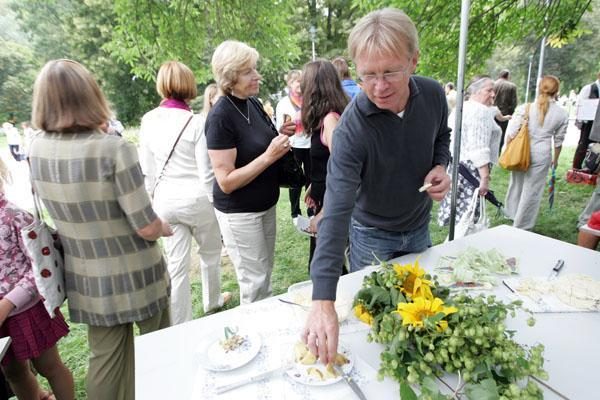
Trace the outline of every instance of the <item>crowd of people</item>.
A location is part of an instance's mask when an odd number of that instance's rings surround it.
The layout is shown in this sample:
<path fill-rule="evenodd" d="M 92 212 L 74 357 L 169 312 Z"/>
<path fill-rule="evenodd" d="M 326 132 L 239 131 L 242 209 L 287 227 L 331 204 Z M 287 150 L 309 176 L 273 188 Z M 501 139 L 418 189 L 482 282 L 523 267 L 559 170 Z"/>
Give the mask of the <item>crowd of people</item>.
<path fill-rule="evenodd" d="M 199 250 L 204 312 L 212 313 L 231 301 L 232 293 L 221 291 L 221 255 L 223 246 L 234 267 L 239 285 L 241 305 L 271 297 L 276 237 L 276 207 L 280 194 L 279 161 L 291 151 L 306 177 L 305 186 L 289 188 L 292 220 L 307 212 L 311 234 L 309 268 L 313 284 L 312 305 L 302 335 L 310 350 L 328 363 L 336 356 L 339 330 L 334 304 L 338 279 L 345 269 L 355 272 L 376 261 L 424 251 L 432 245 L 429 230 L 433 200 L 440 202 L 438 224 L 447 225 L 451 212 L 451 191 L 458 191 L 456 213 L 460 219 L 473 195 L 485 196 L 494 186 L 490 179 L 504 142 L 511 143 L 522 124 L 528 124 L 531 141 L 531 165 L 528 171 L 511 173 L 505 211 L 519 229 L 534 228 L 549 168 L 557 165 L 568 122 L 568 113 L 556 103 L 561 81 L 549 75 L 540 80 L 537 97 L 531 104 L 517 105 L 516 87 L 503 70 L 496 81 L 486 75 L 474 76 L 466 89 L 461 130 L 460 154 L 451 154 L 457 95 L 452 82 L 443 87 L 436 80 L 414 74 L 419 60 L 418 32 L 412 20 L 401 10 L 387 8 L 369 13 L 358 22 L 349 35 L 348 51 L 360 83 L 354 81 L 346 58 L 318 59 L 285 74 L 286 94 L 274 109 L 258 100 L 261 80 L 258 51 L 245 43 L 227 39 L 214 50 L 211 63 L 215 83 L 205 87 L 203 112 L 194 113 L 189 104 L 197 95 L 197 81 L 191 69 L 179 61 L 166 61 L 157 72 L 156 89 L 162 100 L 141 118 L 139 149 L 124 139 L 99 85 L 84 66 L 72 60 L 51 60 L 42 69 L 34 84 L 32 123 L 36 130 L 23 153 L 13 124 L 3 124 L 14 160 L 29 160 L 32 185 L 55 224 L 64 247 L 66 284 L 70 322 L 86 324 L 90 354 L 86 387 L 88 399 L 134 399 L 134 323 L 143 334 L 193 319 L 190 277 L 192 240 Z M 3 278 L 17 273 L 19 280 L 0 278 L 0 336 L 12 336 L 13 343 L 2 363 L 2 370 L 18 398 L 73 399 L 73 380 L 55 348 L 58 340 L 69 332 L 61 313 L 52 320 L 43 307 L 33 281 L 31 264 L 19 239 L 19 232 L 33 217 L 4 198 L 2 184 L 8 182 L 7 166 L 0 162 L 0 205 Z M 582 137 L 574 163 L 578 165 L 590 141 L 600 141 L 600 122 L 582 121 Z M 49 381 L 53 393 L 42 392 L 31 373 L 29 362 Z M 584 223 L 600 206 L 600 183 L 582 218 Z M 448 172 L 452 162 L 459 162 L 465 171 L 452 189 Z M 598 98 L 599 78 L 584 96 Z M 26 346 L 27 336 L 34 336 L 34 346 Z"/>

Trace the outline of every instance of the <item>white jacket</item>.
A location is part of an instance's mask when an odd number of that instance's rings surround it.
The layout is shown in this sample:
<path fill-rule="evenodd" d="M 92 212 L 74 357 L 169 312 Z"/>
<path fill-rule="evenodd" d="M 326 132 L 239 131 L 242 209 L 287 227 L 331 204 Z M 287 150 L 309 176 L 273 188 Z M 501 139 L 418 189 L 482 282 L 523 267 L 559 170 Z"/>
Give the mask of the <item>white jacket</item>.
<path fill-rule="evenodd" d="M 207 196 L 212 202 L 212 190 L 214 179 L 214 173 L 209 159 L 204 131 L 205 118 L 200 115 L 194 115 L 183 133 L 166 167 L 157 187 L 162 193 L 171 193 L 173 198 L 192 198 Z M 145 176 L 145 183 L 147 191 L 151 193 L 158 177 L 178 135 L 192 113 L 182 109 L 175 108 L 158 107 L 143 115 L 140 130 L 140 146 L 139 151 L 140 163 Z"/>
<path fill-rule="evenodd" d="M 460 160 L 471 160 L 476 167 L 481 167 L 489 163 L 497 164 L 498 160 L 499 146 L 502 131 L 495 121 L 494 116 L 497 109 L 494 107 L 490 107 L 475 101 L 465 101 L 463 105 L 461 140 L 460 153 Z M 455 119 L 455 111 L 453 111 L 448 120 L 449 126 L 452 130 L 452 136 L 451 151 L 454 150 L 454 140 L 456 131 L 454 127 Z"/>

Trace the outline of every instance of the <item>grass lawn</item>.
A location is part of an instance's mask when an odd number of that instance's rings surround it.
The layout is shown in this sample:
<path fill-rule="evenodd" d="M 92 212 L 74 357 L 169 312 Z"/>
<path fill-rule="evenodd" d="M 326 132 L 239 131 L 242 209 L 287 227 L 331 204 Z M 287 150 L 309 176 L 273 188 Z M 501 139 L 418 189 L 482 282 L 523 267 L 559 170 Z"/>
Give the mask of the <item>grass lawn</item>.
<path fill-rule="evenodd" d="M 547 195 L 545 195 L 534 232 L 571 243 L 576 243 L 576 222 L 579 214 L 584 207 L 594 188 L 587 186 L 567 184 L 564 179 L 566 170 L 570 167 L 574 148 L 564 148 L 557 174 L 554 208 L 551 212 L 548 207 Z M 280 200 L 277 206 L 277 238 L 275 260 L 275 269 L 272 276 L 274 294 L 279 294 L 286 291 L 288 286 L 294 283 L 308 279 L 307 268 L 309 243 L 307 238 L 297 233 L 291 223 L 289 202 L 287 190 L 282 190 Z M 85 378 L 87 370 L 88 350 L 85 325 L 70 324 L 71 333 L 58 344 L 61 356 L 74 375 L 76 387 L 76 398 L 82 400 L 87 398 L 85 391 Z M 223 289 L 234 292 L 234 297 L 227 309 L 239 305 L 238 286 L 233 269 L 227 258 L 224 258 L 222 278 Z M 507 172 L 496 167 L 492 173 L 491 187 L 499 199 L 503 200 L 507 189 L 509 176 Z M 193 274 L 194 318 L 203 317 L 201 298 L 201 290 L 198 274 Z M 440 228 L 432 221 L 430 228 L 434 245 L 443 242 L 447 234 L 447 228 Z M 492 207 L 487 210 L 493 226 L 511 222 L 497 215 Z M 0 146 L 6 146 L 4 137 L 0 135 Z M 63 314 L 68 318 L 66 305 L 62 305 Z M 437 203 L 432 213 L 434 217 L 437 212 Z M 40 378 L 41 383 L 46 386 L 45 380 Z"/>

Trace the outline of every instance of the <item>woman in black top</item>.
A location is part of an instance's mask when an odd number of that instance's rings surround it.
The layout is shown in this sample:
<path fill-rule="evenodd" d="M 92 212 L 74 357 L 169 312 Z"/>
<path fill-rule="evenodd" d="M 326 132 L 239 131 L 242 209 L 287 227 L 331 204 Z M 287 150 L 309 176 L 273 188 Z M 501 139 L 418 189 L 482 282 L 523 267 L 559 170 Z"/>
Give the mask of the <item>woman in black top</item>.
<path fill-rule="evenodd" d="M 212 69 L 218 87 L 223 94 L 208 115 L 205 127 L 208 149 L 216 180 L 213 189 L 215 209 L 225 246 L 235 268 L 240 288 L 240 303 L 246 304 L 271 296 L 270 278 L 273 266 L 275 238 L 275 208 L 279 195 L 278 177 L 276 163 L 289 149 L 289 139 L 287 135 L 277 134 L 270 121 L 266 119 L 260 103 L 254 98 L 258 93 L 261 76 L 255 68 L 259 56 L 256 50 L 243 43 L 235 41 L 226 41 L 217 47 L 212 58 Z M 282 131 L 293 134 L 293 123 L 282 126 Z"/>
<path fill-rule="evenodd" d="M 305 199 L 307 206 L 313 209 L 315 215 L 311 220 L 309 230 L 317 234 L 318 223 L 322 217 L 327 169 L 327 164 L 333 143 L 334 129 L 349 100 L 342 88 L 337 72 L 333 64 L 325 60 L 317 60 L 306 64 L 303 71 L 301 86 L 304 101 L 301 110 L 302 122 L 306 132 L 311 134 L 311 145 L 310 149 L 311 165 L 311 172 L 310 177 L 311 185 L 307 192 Z M 311 236 L 309 266 L 316 246 L 316 239 Z"/>

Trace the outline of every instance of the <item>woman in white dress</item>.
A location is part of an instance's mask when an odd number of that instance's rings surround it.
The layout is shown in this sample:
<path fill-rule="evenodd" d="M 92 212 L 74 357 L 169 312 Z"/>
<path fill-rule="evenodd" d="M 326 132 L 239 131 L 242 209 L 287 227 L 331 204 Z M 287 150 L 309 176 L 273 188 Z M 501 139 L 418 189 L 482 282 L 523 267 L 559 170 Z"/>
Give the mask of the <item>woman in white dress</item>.
<path fill-rule="evenodd" d="M 192 238 L 197 242 L 199 249 L 204 312 L 209 312 L 221 307 L 231 299 L 231 293 L 227 292 L 221 294 L 220 267 L 221 241 L 219 228 L 212 202 L 212 187 L 214 176 L 208 157 L 204 127 L 205 116 L 193 114 L 188 104 L 197 94 L 195 77 L 190 69 L 180 62 L 170 61 L 162 64 L 157 77 L 157 90 L 163 99 L 158 107 L 145 114 L 142 120 L 140 131 L 140 160 L 145 177 L 147 190 L 154 193 L 153 206 L 157 213 L 171 224 L 174 235 L 163 240 L 168 263 L 168 269 L 171 280 L 171 321 L 173 325 L 192 320 L 192 307 L 190 277 L 191 249 Z M 181 138 L 174 148 L 175 141 L 182 130 Z M 169 155 L 174 147 L 171 158 L 167 161 Z"/>
<path fill-rule="evenodd" d="M 566 134 L 568 123 L 568 113 L 556 103 L 556 97 L 559 91 L 560 81 L 554 76 L 549 75 L 543 77 L 539 84 L 539 94 L 534 103 L 530 105 L 528 124 L 531 153 L 531 163 L 529 168 L 526 172 L 516 171 L 511 171 L 509 186 L 505 202 L 506 206 L 506 215 L 514 221 L 512 226 L 528 230 L 534 228 L 547 179 L 548 171 L 551 166 L 556 166 L 560 155 L 562 143 Z M 521 126 L 525 112 L 526 105 L 521 105 L 516 110 L 507 128 L 506 134 L 508 143 L 516 136 Z"/>

